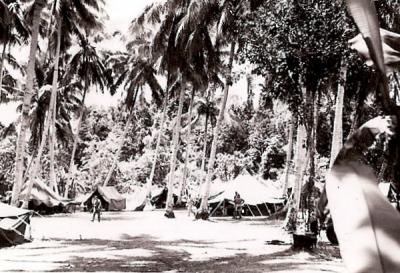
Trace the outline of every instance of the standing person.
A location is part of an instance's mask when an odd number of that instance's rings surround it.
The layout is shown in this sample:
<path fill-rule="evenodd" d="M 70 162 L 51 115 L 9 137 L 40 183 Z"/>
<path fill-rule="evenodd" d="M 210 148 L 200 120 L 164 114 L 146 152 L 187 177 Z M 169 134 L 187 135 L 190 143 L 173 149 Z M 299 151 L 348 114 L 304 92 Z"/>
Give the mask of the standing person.
<path fill-rule="evenodd" d="M 195 213 L 193 212 L 194 198 L 192 195 L 189 195 L 187 203 L 188 215 L 189 218 L 192 212 L 195 216 Z"/>
<path fill-rule="evenodd" d="M 98 222 L 100 222 L 100 215 L 102 207 L 102 205 L 100 199 L 96 196 L 95 195 L 92 199 L 92 204 L 93 216 L 91 221 L 93 222 L 95 219 L 96 213 L 98 216 Z"/>
<path fill-rule="evenodd" d="M 244 203 L 244 201 L 237 192 L 235 192 L 234 201 L 234 219 L 241 219 L 242 217 L 242 207 Z"/>

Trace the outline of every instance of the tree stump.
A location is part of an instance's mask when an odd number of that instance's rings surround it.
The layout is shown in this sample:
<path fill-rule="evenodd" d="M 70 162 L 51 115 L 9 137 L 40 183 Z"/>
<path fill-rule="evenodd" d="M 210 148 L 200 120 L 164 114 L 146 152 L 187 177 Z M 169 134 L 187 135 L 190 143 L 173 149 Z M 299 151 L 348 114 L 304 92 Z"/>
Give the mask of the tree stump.
<path fill-rule="evenodd" d="M 296 250 L 310 250 L 316 247 L 317 243 L 317 237 L 315 234 L 311 233 L 299 234 L 293 233 L 293 244 L 292 248 Z"/>
<path fill-rule="evenodd" d="M 195 216 L 196 219 L 208 220 L 209 218 L 209 212 L 207 211 L 199 211 L 201 212 L 197 212 Z"/>
<path fill-rule="evenodd" d="M 166 211 L 164 215 L 165 217 L 170 218 L 175 218 L 174 212 L 172 211 Z"/>

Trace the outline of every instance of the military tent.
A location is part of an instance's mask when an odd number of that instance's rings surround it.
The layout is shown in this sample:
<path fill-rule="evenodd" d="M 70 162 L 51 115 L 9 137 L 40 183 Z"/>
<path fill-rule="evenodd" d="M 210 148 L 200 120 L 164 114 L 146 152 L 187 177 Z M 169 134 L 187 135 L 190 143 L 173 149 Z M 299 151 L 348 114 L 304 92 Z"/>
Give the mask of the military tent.
<path fill-rule="evenodd" d="M 68 200 L 62 197 L 54 191 L 41 180 L 37 179 L 34 183 L 32 188 L 28 206 L 29 209 L 40 211 L 47 213 L 61 212 L 68 203 Z M 25 183 L 22 189 L 19 197 L 22 201 L 24 199 L 28 189 L 28 183 Z"/>
<path fill-rule="evenodd" d="M 245 211 L 244 215 L 258 216 L 269 215 L 277 210 L 286 201 L 282 197 L 281 190 L 271 185 L 267 185 L 260 181 L 255 177 L 248 174 L 240 175 L 231 182 L 223 183 L 219 186 L 223 185 L 220 190 L 223 190 L 220 194 L 210 198 L 209 203 L 212 209 L 211 215 L 215 214 L 224 216 L 233 214 L 233 200 L 236 192 L 238 192 L 245 203 L 243 207 Z"/>
<path fill-rule="evenodd" d="M 152 193 L 151 204 L 157 208 L 165 208 L 167 199 L 168 191 L 167 187 L 163 188 L 159 188 L 152 190 Z M 176 188 L 173 189 L 173 194 L 174 204 L 176 204 L 178 199 L 179 192 L 180 191 Z"/>
<path fill-rule="evenodd" d="M 101 200 L 102 206 L 106 211 L 117 211 L 124 210 L 126 207 L 126 198 L 119 193 L 116 189 L 115 187 L 111 186 L 98 186 L 87 198 L 84 202 L 84 206 L 85 204 L 90 211 L 92 206 L 91 200 L 95 195 Z"/>
<path fill-rule="evenodd" d="M 32 214 L 32 212 L 28 210 L 20 209 L 0 202 L 0 247 L 11 246 L 25 242 L 29 237 L 30 218 Z"/>

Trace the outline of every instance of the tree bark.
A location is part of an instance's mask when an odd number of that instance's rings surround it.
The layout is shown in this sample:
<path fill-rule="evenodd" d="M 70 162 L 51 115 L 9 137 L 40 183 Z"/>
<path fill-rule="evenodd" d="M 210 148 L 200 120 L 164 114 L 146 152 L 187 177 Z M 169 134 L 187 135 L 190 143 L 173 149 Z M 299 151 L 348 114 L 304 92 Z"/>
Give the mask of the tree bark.
<path fill-rule="evenodd" d="M 21 122 L 16 149 L 15 172 L 15 180 L 12 195 L 12 204 L 17 206 L 20 192 L 23 183 L 25 151 L 27 131 L 29 127 L 29 113 L 31 105 L 31 100 L 34 94 L 34 83 L 35 69 L 36 53 L 38 42 L 39 28 L 41 17 L 41 13 L 46 3 L 45 0 L 37 0 L 35 3 L 35 7 L 33 13 L 32 34 L 31 38 L 30 51 L 27 69 L 26 86 L 23 102 L 21 118 Z"/>
<path fill-rule="evenodd" d="M 287 196 L 289 177 L 290 169 L 292 156 L 293 146 L 293 138 L 295 126 L 296 122 L 292 114 L 289 123 L 288 142 L 288 146 L 286 156 L 286 161 L 284 175 L 284 179 L 283 196 Z"/>
<path fill-rule="evenodd" d="M 81 103 L 80 111 L 78 121 L 76 132 L 74 135 L 74 141 L 72 150 L 71 155 L 69 167 L 69 173 L 67 181 L 67 184 L 65 188 L 64 197 L 68 197 L 68 193 L 70 185 L 71 185 L 74 173 L 74 162 L 77 146 L 80 139 L 79 140 L 79 135 L 83 120 L 83 116 L 85 109 L 85 99 L 88 89 L 88 83 L 89 82 L 85 81 L 85 88 L 84 92 L 82 96 Z"/>
<path fill-rule="evenodd" d="M 298 209 L 299 210 L 301 198 L 302 184 L 303 186 L 304 169 L 306 169 L 307 163 L 307 134 L 305 126 L 302 124 L 298 124 L 297 130 L 296 145 L 296 158 L 295 171 L 296 175 L 295 184 L 293 190 L 293 207 L 297 213 Z"/>
<path fill-rule="evenodd" d="M 53 105 L 50 105 L 49 109 L 49 113 L 51 117 L 50 133 L 49 142 L 50 164 L 50 171 L 49 175 L 50 179 L 50 187 L 58 194 L 57 180 L 55 170 L 55 155 L 56 133 L 56 115 L 58 84 L 59 61 L 60 57 L 61 37 L 61 26 L 63 20 L 59 19 L 57 29 L 57 44 L 55 60 L 54 69 L 52 88 L 52 93 L 51 93 Z"/>
<path fill-rule="evenodd" d="M 175 176 L 174 178 L 176 165 L 178 149 L 179 149 L 179 139 L 181 128 L 181 119 L 183 107 L 185 91 L 186 87 L 186 82 L 184 79 L 183 82 L 182 87 L 180 91 L 179 101 L 178 114 L 177 112 L 176 122 L 173 134 L 172 144 L 172 148 L 170 166 L 170 170 L 167 187 L 168 189 L 166 205 L 166 211 L 165 216 L 168 218 L 174 218 L 173 207 L 174 206 L 173 191 Z"/>
<path fill-rule="evenodd" d="M 211 182 L 212 177 L 214 173 L 214 167 L 216 156 L 216 152 L 219 132 L 224 116 L 228 95 L 229 91 L 229 87 L 232 83 L 232 74 L 231 76 L 235 49 L 235 42 L 232 42 L 231 44 L 227 75 L 226 77 L 223 96 L 223 100 L 221 104 L 221 108 L 218 117 L 216 125 L 214 129 L 209 162 L 208 165 L 208 170 L 205 183 L 205 190 L 202 199 L 201 205 L 201 209 L 202 219 L 208 219 L 209 215 L 208 208 L 208 200 L 210 192 Z"/>
<path fill-rule="evenodd" d="M 309 97 L 308 99 L 309 92 L 305 86 L 305 82 L 301 79 L 299 84 L 301 89 L 303 100 L 305 100 L 305 106 L 303 105 L 304 118 L 303 123 L 298 117 L 297 122 L 296 149 L 295 160 L 294 158 L 295 166 L 295 174 L 296 174 L 294 186 L 293 185 L 291 204 L 290 203 L 286 219 L 287 224 L 286 228 L 289 230 L 295 230 L 297 218 L 297 213 L 300 207 L 303 182 L 303 178 L 308 165 L 309 154 L 307 154 L 307 144 L 309 144 L 307 138 L 308 134 L 304 123 L 307 121 L 307 106 L 309 103 Z"/>
<path fill-rule="evenodd" d="M 330 167 L 332 167 L 338 153 L 343 145 L 343 131 L 342 127 L 343 117 L 342 118 L 343 112 L 343 108 L 344 92 L 345 92 L 344 88 L 347 75 L 347 66 L 343 58 L 341 65 L 340 72 L 340 77 L 338 87 L 338 92 L 336 98 L 335 115 L 334 122 L 334 126 L 332 138 L 332 142 L 330 162 Z"/>
<path fill-rule="evenodd" d="M 130 127 L 133 117 L 133 111 L 136 100 L 138 95 L 139 90 L 138 86 L 135 93 L 135 95 L 132 106 L 129 113 L 128 119 L 125 126 L 121 141 L 118 149 L 116 153 L 111 167 L 103 184 L 103 186 L 107 186 L 109 182 L 117 164 L 123 147 L 125 142 L 129 127 Z"/>
<path fill-rule="evenodd" d="M 201 171 L 199 179 L 199 184 L 202 185 L 207 172 L 206 167 L 207 152 L 208 134 L 208 123 L 209 115 L 207 110 L 206 114 L 205 121 L 204 127 L 205 125 L 204 131 L 203 150 L 202 160 L 201 165 Z"/>
<path fill-rule="evenodd" d="M 3 94 L 2 90 L 3 76 L 3 72 L 5 57 L 5 53 L 7 44 L 6 40 L 3 45 L 3 48 L 0 63 L 0 103 L 2 102 L 2 98 Z"/>
<path fill-rule="evenodd" d="M 167 84 L 166 93 L 164 98 L 163 107 L 160 123 L 160 127 L 158 135 L 153 159 L 152 164 L 152 166 L 149 178 L 147 181 L 147 185 L 146 186 L 147 190 L 146 194 L 146 198 L 145 202 L 150 200 L 151 198 L 151 188 L 153 181 L 155 173 L 156 166 L 159 153 L 160 152 L 161 140 L 164 130 L 165 123 L 167 110 L 168 106 L 169 86 L 169 81 Z"/>
<path fill-rule="evenodd" d="M 36 157 L 34 161 L 34 164 L 29 177 L 27 192 L 26 192 L 23 205 L 23 208 L 27 208 L 28 206 L 32 188 L 35 181 L 40 168 L 40 162 L 47 139 L 48 135 L 51 131 L 50 128 L 52 124 L 56 103 L 57 94 L 58 86 L 58 75 L 59 63 L 60 51 L 61 37 L 58 37 L 56 53 L 56 57 L 54 63 L 54 72 L 52 84 L 51 98 L 50 99 L 48 113 L 45 122 L 42 138 L 38 152 Z M 62 22 L 59 20 L 59 25 Z M 49 144 L 51 141 L 49 139 Z M 50 179 L 52 178 L 50 175 Z M 50 137 L 51 140 L 51 134 Z"/>
<path fill-rule="evenodd" d="M 196 89 L 192 88 L 190 105 L 189 106 L 188 128 L 186 136 L 186 140 L 187 142 L 185 160 L 183 172 L 183 176 L 181 181 L 179 194 L 177 202 L 177 204 L 181 204 L 182 200 L 182 197 L 185 191 L 186 187 L 186 181 L 188 173 L 188 169 L 189 155 L 192 151 L 191 150 L 191 134 L 193 107 L 194 102 L 195 90 Z"/>

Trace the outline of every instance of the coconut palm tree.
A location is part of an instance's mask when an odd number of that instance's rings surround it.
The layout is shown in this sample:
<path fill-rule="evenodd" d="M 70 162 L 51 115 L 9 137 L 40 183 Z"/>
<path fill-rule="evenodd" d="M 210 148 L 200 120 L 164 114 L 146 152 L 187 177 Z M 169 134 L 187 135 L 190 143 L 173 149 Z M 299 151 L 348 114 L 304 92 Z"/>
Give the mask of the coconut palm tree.
<path fill-rule="evenodd" d="M 125 87 L 127 91 L 127 95 L 125 101 L 125 105 L 128 111 L 128 119 L 125 126 L 124 132 L 122 136 L 120 145 L 116 153 L 111 167 L 103 184 L 104 186 L 107 185 L 112 175 L 117 164 L 119 158 L 130 126 L 133 118 L 134 108 L 136 102 L 139 94 L 144 97 L 144 92 L 140 92 L 146 84 L 150 87 L 151 94 L 154 101 L 156 105 L 160 105 L 163 93 L 162 89 L 155 76 L 155 70 L 147 63 L 145 58 L 140 58 L 136 60 L 132 57 L 127 59 L 127 64 L 126 62 L 127 70 L 120 76 L 125 78 L 124 81 L 126 82 Z M 120 77 L 117 81 L 123 81 Z"/>
<path fill-rule="evenodd" d="M 26 133 L 28 129 L 29 112 L 31 104 L 31 100 L 34 94 L 34 73 L 36 58 L 36 54 L 38 42 L 40 20 L 42 11 L 46 3 L 44 0 L 35 0 L 32 7 L 33 9 L 32 34 L 31 36 L 30 51 L 27 69 L 26 83 L 21 117 L 21 122 L 16 149 L 15 172 L 15 180 L 12 195 L 12 204 L 17 205 L 19 199 L 19 195 L 23 182 L 24 164 L 26 140 Z"/>
<path fill-rule="evenodd" d="M 85 99 L 90 87 L 94 85 L 99 87 L 101 91 L 111 86 L 112 79 L 103 59 L 104 59 L 99 53 L 94 46 L 92 46 L 87 38 L 80 33 L 78 34 L 80 50 L 72 56 L 66 72 L 67 76 L 67 79 L 75 79 L 83 82 L 82 95 L 80 102 L 80 106 L 78 110 L 79 115 L 77 127 L 74 136 L 74 140 L 71 155 L 69 169 L 69 177 L 72 177 L 74 168 L 74 164 L 76 151 L 79 140 L 79 135 L 83 120 L 85 108 Z M 70 182 L 68 178 L 67 185 L 67 190 Z M 65 195 L 68 194 L 66 190 Z"/>
<path fill-rule="evenodd" d="M 246 1 L 227 0 L 222 2 L 218 9 L 211 9 L 209 10 L 215 14 L 213 18 L 217 18 L 216 28 L 217 26 L 216 47 L 220 47 L 224 44 L 229 44 L 229 54 L 227 66 L 225 74 L 225 81 L 223 93 L 223 98 L 221 103 L 220 110 L 215 128 L 213 134 L 213 140 L 211 146 L 210 159 L 208 164 L 205 190 L 202 199 L 200 216 L 201 215 L 202 219 L 208 219 L 209 212 L 208 211 L 208 199 L 210 192 L 211 180 L 214 173 L 214 166 L 216 157 L 217 141 L 222 121 L 223 121 L 230 85 L 232 84 L 232 68 L 235 55 L 235 51 L 237 43 L 237 39 L 236 35 L 238 28 L 238 19 L 249 11 L 250 7 L 248 2 Z M 200 10 L 205 10 L 205 7 L 201 7 Z M 210 17 L 211 15 L 206 16 Z"/>
<path fill-rule="evenodd" d="M 88 0 L 84 1 L 56 0 L 54 15 L 56 19 L 56 28 L 52 35 L 56 36 L 54 63 L 53 68 L 52 91 L 47 118 L 45 124 L 44 133 L 30 176 L 28 191 L 25 197 L 26 204 L 28 203 L 30 196 L 30 192 L 40 166 L 40 160 L 43 150 L 44 145 L 47 139 L 47 135 L 50 130 L 49 150 L 50 148 L 50 183 L 56 188 L 56 180 L 54 166 L 54 147 L 55 143 L 56 105 L 58 85 L 59 67 L 60 53 L 62 44 L 66 47 L 70 44 L 71 36 L 74 34 L 81 37 L 79 29 L 84 28 L 87 32 L 91 29 L 98 29 L 102 27 L 97 16 L 90 8 L 97 11 L 101 10 L 99 5 L 104 4 L 101 0 L 100 4 L 96 1 Z M 64 53 L 67 49 L 63 48 Z"/>
<path fill-rule="evenodd" d="M 21 7 L 19 1 L 13 0 L 0 0 L 0 42 L 2 45 L 0 60 L 0 102 L 2 101 L 3 95 L 3 87 L 2 89 L 4 75 L 3 71 L 5 61 L 7 60 L 12 64 L 16 64 L 11 55 L 6 53 L 6 48 L 17 43 L 20 44 L 27 41 L 27 39 L 29 36 L 29 32 L 28 28 L 25 24 L 25 21 L 23 17 L 23 12 Z"/>

